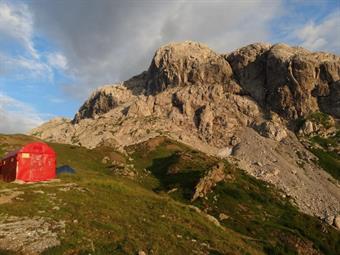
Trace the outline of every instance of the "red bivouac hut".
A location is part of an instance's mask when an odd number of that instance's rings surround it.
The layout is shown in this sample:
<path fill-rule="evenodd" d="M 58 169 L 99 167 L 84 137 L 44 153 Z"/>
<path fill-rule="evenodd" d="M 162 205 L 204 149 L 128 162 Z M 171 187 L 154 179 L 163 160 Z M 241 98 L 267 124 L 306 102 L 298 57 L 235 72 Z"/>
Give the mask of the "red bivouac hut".
<path fill-rule="evenodd" d="M 9 153 L 4 158 L 0 159 L 0 178 L 5 181 L 10 182 L 16 180 L 21 180 L 27 182 L 35 182 L 49 180 L 55 178 L 56 174 L 56 154 L 53 149 L 46 144 L 41 142 L 35 142 L 26 145 L 20 149 L 16 151 Z"/>

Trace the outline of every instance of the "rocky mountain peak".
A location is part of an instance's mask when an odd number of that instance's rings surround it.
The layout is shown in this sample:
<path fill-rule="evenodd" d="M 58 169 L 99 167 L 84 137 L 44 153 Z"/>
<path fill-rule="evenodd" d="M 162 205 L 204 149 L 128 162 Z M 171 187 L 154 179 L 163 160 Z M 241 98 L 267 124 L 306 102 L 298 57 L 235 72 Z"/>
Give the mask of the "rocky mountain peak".
<path fill-rule="evenodd" d="M 335 96 L 338 92 L 339 88 L 336 83 L 340 76 L 340 58 L 333 54 L 319 52 L 313 53 L 300 47 L 294 47 L 284 44 L 277 44 L 273 45 L 265 44 L 252 44 L 234 52 L 228 55 L 227 58 L 233 70 L 235 78 L 238 82 L 259 104 L 267 109 L 274 111 L 287 119 L 295 119 L 305 116 L 310 113 L 320 110 L 339 118 L 340 107 L 335 101 Z"/>
<path fill-rule="evenodd" d="M 172 88 L 188 86 L 223 86 L 224 90 L 233 93 L 247 94 L 252 98 L 266 111 L 274 111 L 287 120 L 295 120 L 316 111 L 322 111 L 340 119 L 340 104 L 338 99 L 340 92 L 339 86 L 340 68 L 340 57 L 333 54 L 320 52 L 314 53 L 300 47 L 292 47 L 286 44 L 253 43 L 228 54 L 217 54 L 207 46 L 197 42 L 186 41 L 184 42 L 170 43 L 159 48 L 156 52 L 147 71 L 124 82 L 120 86 L 114 85 L 109 85 L 95 91 L 79 110 L 74 119 L 74 124 L 85 118 L 91 118 L 106 113 L 129 99 L 132 95 L 156 95 Z"/>
<path fill-rule="evenodd" d="M 120 86 L 118 85 L 107 85 L 99 88 L 92 93 L 88 100 L 84 103 L 76 114 L 73 120 L 73 123 L 78 123 L 82 119 L 91 118 L 95 118 L 95 116 L 103 114 L 109 111 L 115 107 L 123 103 L 128 101 L 132 96 L 132 92 L 124 86 Z"/>
<path fill-rule="evenodd" d="M 146 86 L 146 89 L 149 94 L 155 94 L 165 90 L 170 87 L 189 85 L 212 84 L 222 84 L 229 80 L 232 74 L 231 68 L 229 64 L 222 55 L 217 54 L 205 45 L 197 42 L 186 41 L 184 42 L 167 44 L 156 51 L 148 71 L 148 78 Z"/>

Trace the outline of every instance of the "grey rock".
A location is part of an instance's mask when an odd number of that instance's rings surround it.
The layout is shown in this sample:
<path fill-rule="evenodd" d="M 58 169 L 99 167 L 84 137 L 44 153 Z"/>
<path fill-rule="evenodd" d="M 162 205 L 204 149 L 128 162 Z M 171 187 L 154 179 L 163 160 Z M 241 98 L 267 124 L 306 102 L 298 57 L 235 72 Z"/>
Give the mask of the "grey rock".
<path fill-rule="evenodd" d="M 146 89 L 149 94 L 155 94 L 165 90 L 170 87 L 180 86 L 184 86 L 192 84 L 197 86 L 204 83 L 213 84 L 224 84 L 230 79 L 232 72 L 230 65 L 224 58 L 224 57 L 214 52 L 206 46 L 200 43 L 188 41 L 184 42 L 178 43 L 171 43 L 164 46 L 157 50 L 148 71 L 148 80 L 146 85 Z"/>
<path fill-rule="evenodd" d="M 225 177 L 224 166 L 225 165 L 221 162 L 220 162 L 202 178 L 196 186 L 195 188 L 195 192 L 193 196 L 192 201 L 194 201 L 198 198 L 200 197 L 202 198 L 206 196 L 217 183 L 223 181 Z"/>
<path fill-rule="evenodd" d="M 335 227 L 339 230 L 340 230 L 340 215 L 337 215 L 334 219 L 334 223 L 333 223 Z"/>

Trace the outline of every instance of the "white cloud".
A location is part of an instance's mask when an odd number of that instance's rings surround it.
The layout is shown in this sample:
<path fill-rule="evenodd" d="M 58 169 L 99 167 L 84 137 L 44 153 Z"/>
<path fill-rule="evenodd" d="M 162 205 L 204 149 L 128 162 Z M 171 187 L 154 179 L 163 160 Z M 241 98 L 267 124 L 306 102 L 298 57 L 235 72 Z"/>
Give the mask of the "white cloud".
<path fill-rule="evenodd" d="M 43 123 L 44 121 L 39 113 L 33 108 L 31 106 L 21 102 L 0 92 L 0 133 L 23 133 Z"/>
<path fill-rule="evenodd" d="M 0 88 L 12 91 L 17 88 L 9 88 L 5 80 L 10 80 L 13 85 L 15 81 L 24 82 L 23 84 L 28 84 L 41 83 L 46 81 L 46 85 L 53 84 L 54 74 L 54 69 L 64 70 L 67 66 L 67 59 L 60 53 L 48 50 L 41 51 L 41 49 L 35 47 L 34 38 L 37 34 L 34 27 L 34 17 L 28 5 L 24 3 L 5 1 L 0 0 L 0 79 Z M 25 132 L 41 124 L 44 120 L 52 115 L 41 114 L 31 106 L 6 95 L 0 91 L 0 133 L 20 133 Z M 39 88 L 32 86 L 32 93 L 39 93 Z M 27 87 L 31 85 L 24 85 Z"/>
<path fill-rule="evenodd" d="M 27 4 L 16 2 L 16 3 L 0 0 L 0 47 L 0 75 L 13 75 L 15 79 L 37 79 L 45 78 L 49 80 L 53 80 L 53 72 L 52 68 L 60 69 L 64 70 L 67 66 L 67 61 L 64 55 L 58 52 L 42 52 L 35 48 L 33 39 L 35 34 L 34 25 L 34 16 Z"/>
<path fill-rule="evenodd" d="M 11 76 L 18 80 L 26 79 L 44 79 L 53 80 L 53 72 L 50 65 L 47 64 L 42 61 L 38 60 L 34 58 L 30 58 L 22 56 L 11 56 L 4 54 L 0 54 L 0 75 L 5 75 Z"/>
<path fill-rule="evenodd" d="M 38 79 L 45 78 L 49 80 L 53 80 L 53 72 L 52 68 L 64 68 L 66 61 L 61 54 L 55 54 L 50 56 L 51 53 L 40 53 L 34 46 L 33 38 L 34 36 L 34 25 L 32 13 L 27 4 L 16 2 L 15 3 L 7 1 L 0 0 L 0 53 L 0 75 L 3 76 L 12 77 L 16 79 Z"/>
<path fill-rule="evenodd" d="M 294 34 L 300 41 L 302 46 L 307 48 L 311 50 L 318 50 L 329 51 L 337 53 L 340 53 L 340 10 L 336 9 L 335 11 L 325 18 L 319 24 L 312 20 L 297 29 Z"/>
<path fill-rule="evenodd" d="M 49 65 L 55 68 L 63 70 L 67 69 L 67 60 L 66 58 L 63 54 L 54 52 L 47 55 L 47 58 Z"/>
<path fill-rule="evenodd" d="M 84 98 L 94 88 L 100 85 L 124 80 L 143 71 L 148 68 L 155 50 L 162 45 L 171 41 L 194 40 L 203 42 L 219 52 L 226 52 L 252 42 L 269 40 L 271 35 L 270 21 L 280 15 L 282 10 L 282 1 L 269 1 L 265 0 L 253 1 L 158 1 L 104 1 L 76 0 L 70 1 L 61 0 L 57 1 L 32 1 L 30 8 L 34 16 L 35 28 L 38 32 L 51 40 L 59 49 L 61 53 L 67 59 L 66 63 L 61 62 L 61 67 L 67 64 L 67 72 L 76 79 L 74 83 L 63 88 L 72 97 Z"/>
<path fill-rule="evenodd" d="M 9 4 L 4 1 L 0 1 L 0 34 L 3 38 L 7 37 L 19 41 L 33 57 L 38 57 L 32 41 L 33 33 L 33 19 L 30 11 L 29 10 L 27 5 L 23 4 Z"/>

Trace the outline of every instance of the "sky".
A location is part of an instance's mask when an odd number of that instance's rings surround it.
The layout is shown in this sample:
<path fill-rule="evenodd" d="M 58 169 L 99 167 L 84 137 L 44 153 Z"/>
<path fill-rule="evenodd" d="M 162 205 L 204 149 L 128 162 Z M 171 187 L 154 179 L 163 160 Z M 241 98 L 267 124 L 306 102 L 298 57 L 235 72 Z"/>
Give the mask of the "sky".
<path fill-rule="evenodd" d="M 313 51 L 328 51 L 340 55 L 340 0 L 226 0 L 222 1 L 206 0 L 189 1 L 141 0 L 57 0 L 0 0 L 0 133 L 23 133 L 54 117 L 61 116 L 72 118 L 83 102 L 94 89 L 105 84 L 117 83 L 138 74 L 147 69 L 157 48 L 169 42 L 189 40 L 203 42 L 218 53 L 226 53 L 253 42 L 287 43 L 293 46 L 299 45 Z"/>

